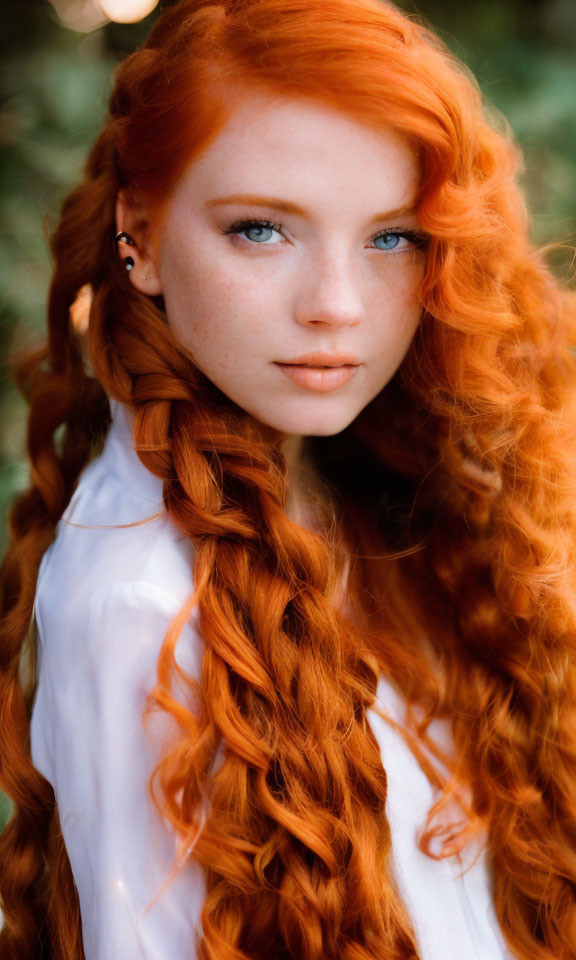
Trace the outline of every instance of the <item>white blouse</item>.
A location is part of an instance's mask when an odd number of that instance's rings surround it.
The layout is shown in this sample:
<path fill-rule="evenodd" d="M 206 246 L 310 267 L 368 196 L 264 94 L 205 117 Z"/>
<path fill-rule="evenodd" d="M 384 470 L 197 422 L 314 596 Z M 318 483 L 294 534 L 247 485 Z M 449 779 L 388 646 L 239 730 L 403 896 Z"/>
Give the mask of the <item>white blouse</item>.
<path fill-rule="evenodd" d="M 163 890 L 176 853 L 176 837 L 170 824 L 159 816 L 148 794 L 148 780 L 173 731 L 171 718 L 159 711 L 142 721 L 147 693 L 156 685 L 156 659 L 169 624 L 191 591 L 192 547 L 162 507 L 162 481 L 143 466 L 132 445 L 132 412 L 112 399 L 110 404 L 113 417 L 102 454 L 86 467 L 58 527 L 56 538 L 42 559 L 36 591 L 35 610 L 39 647 L 39 677 L 31 724 L 32 761 L 54 788 L 64 840 L 78 891 L 86 960 L 196 960 L 200 913 L 206 890 L 201 868 L 190 861 Z M 484 851 L 477 849 L 437 861 L 417 850 L 417 837 L 434 798 L 433 789 L 402 737 L 373 710 L 369 715 L 388 776 L 387 813 L 392 830 L 393 865 L 398 887 L 412 918 L 422 960 L 504 960 L 510 958 L 494 912 Z M 176 650 L 177 661 L 198 678 L 203 649 L 195 611 L 180 635 Z M 377 692 L 391 718 L 402 723 L 403 700 L 383 677 Z M 432 728 L 445 745 L 451 743 L 448 725 L 435 720 Z M 156 518 L 137 526 L 114 527 L 150 517 Z"/>

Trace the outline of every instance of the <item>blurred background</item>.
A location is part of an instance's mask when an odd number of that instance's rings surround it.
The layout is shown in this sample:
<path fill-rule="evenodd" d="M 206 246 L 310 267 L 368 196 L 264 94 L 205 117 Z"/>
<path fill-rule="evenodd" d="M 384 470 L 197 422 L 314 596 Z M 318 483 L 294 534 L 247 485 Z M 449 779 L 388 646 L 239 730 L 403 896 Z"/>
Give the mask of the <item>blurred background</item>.
<path fill-rule="evenodd" d="M 46 297 L 50 272 L 47 236 L 54 227 L 61 202 L 81 173 L 86 153 L 106 110 L 113 68 L 144 39 L 165 1 L 153 0 L 2 0 L 0 15 L 0 201 L 2 210 L 0 240 L 0 473 L 0 550 L 4 551 L 7 541 L 5 514 L 16 492 L 26 484 L 25 435 L 25 405 L 11 382 L 8 361 L 12 352 L 43 337 Z M 476 75 L 487 99 L 505 115 L 524 151 L 526 170 L 522 181 L 533 212 L 533 232 L 536 243 L 564 242 L 564 250 L 553 254 L 552 266 L 564 282 L 573 283 L 571 262 L 576 226 L 576 0 L 400 0 L 399 6 L 427 21 Z M 0 828 L 8 812 L 8 802 L 0 794 Z"/>

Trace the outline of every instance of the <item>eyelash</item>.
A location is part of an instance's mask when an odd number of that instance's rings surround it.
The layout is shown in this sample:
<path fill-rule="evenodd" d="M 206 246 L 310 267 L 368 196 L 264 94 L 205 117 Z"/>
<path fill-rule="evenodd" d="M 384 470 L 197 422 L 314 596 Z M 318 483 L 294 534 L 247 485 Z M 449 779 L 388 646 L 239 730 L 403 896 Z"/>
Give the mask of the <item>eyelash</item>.
<path fill-rule="evenodd" d="M 390 228 L 376 234 L 372 239 L 373 241 L 381 237 L 385 237 L 390 235 L 397 236 L 406 239 L 412 244 L 414 248 L 420 248 L 425 247 L 429 239 L 428 235 L 424 233 L 400 228 Z M 246 219 L 248 220 L 239 221 L 224 229 L 220 229 L 224 235 L 239 234 L 255 226 L 259 226 L 271 229 L 281 233 L 282 229 L 281 225 L 268 220 Z M 271 244 L 258 244 L 252 241 L 248 241 L 254 246 L 271 246 Z"/>

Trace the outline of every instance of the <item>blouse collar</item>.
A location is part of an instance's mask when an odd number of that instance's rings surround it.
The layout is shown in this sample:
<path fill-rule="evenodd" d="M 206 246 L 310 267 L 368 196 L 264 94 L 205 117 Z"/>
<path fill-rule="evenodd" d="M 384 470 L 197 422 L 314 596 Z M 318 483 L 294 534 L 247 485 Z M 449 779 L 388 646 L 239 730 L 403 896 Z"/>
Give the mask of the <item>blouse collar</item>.
<path fill-rule="evenodd" d="M 163 503 L 163 480 L 151 472 L 141 461 L 135 449 L 133 440 L 134 414 L 130 408 L 113 398 L 109 398 L 109 402 L 112 419 L 106 438 L 102 456 L 107 461 L 111 471 L 120 479 L 124 486 L 142 498 L 158 504 Z"/>

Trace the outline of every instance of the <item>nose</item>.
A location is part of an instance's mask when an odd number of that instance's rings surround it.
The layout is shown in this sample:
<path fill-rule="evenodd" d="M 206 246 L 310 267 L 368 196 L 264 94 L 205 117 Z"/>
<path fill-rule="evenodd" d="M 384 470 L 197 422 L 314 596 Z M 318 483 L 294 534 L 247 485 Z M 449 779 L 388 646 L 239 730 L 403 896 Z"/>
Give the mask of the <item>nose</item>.
<path fill-rule="evenodd" d="M 361 291 L 360 267 L 355 267 L 342 256 L 332 256 L 323 260 L 311 259 L 308 264 L 307 279 L 299 283 L 299 297 L 294 310 L 294 318 L 300 325 L 321 324 L 340 327 L 353 326 L 361 323 L 365 312 Z"/>

